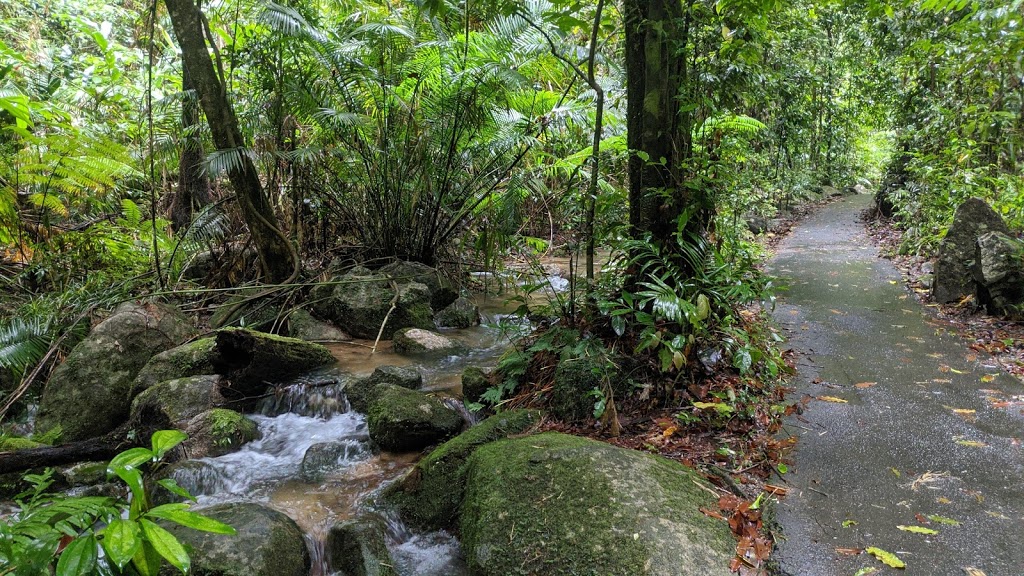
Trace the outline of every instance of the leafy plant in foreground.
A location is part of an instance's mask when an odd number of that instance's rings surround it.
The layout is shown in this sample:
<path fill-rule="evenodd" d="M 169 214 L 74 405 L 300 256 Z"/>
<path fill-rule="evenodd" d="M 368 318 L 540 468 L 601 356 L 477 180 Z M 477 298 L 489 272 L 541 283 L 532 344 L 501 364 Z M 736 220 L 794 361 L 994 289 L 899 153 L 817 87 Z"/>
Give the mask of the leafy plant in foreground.
<path fill-rule="evenodd" d="M 175 430 L 164 430 L 153 433 L 150 448 L 137 447 L 118 454 L 109 464 L 107 472 L 120 478 L 131 491 L 131 503 L 114 498 L 53 494 L 46 491 L 52 483 L 52 469 L 43 474 L 25 476 L 34 487 L 17 497 L 18 511 L 0 522 L 0 566 L 0 574 L 38 575 L 77 576 L 88 574 L 155 576 L 164 560 L 185 574 L 190 571 L 190 558 L 178 539 L 156 522 L 162 520 L 198 530 L 221 534 L 234 534 L 235 530 L 230 526 L 189 510 L 189 504 L 179 502 L 152 507 L 147 496 L 140 467 L 145 464 L 158 462 L 172 449 L 186 439 L 186 434 Z M 192 496 L 171 479 L 162 479 L 158 484 L 178 495 L 194 501 Z"/>

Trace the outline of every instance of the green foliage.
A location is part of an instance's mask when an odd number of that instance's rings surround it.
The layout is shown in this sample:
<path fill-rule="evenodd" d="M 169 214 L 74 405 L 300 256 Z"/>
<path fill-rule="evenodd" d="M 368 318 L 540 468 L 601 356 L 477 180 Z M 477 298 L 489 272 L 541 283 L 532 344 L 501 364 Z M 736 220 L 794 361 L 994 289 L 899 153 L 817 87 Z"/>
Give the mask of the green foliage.
<path fill-rule="evenodd" d="M 109 464 L 108 473 L 117 477 L 127 486 L 131 494 L 130 503 L 107 497 L 78 497 L 46 492 L 52 482 L 52 469 L 43 474 L 25 476 L 33 487 L 16 498 L 18 512 L 0 520 L 0 561 L 20 575 L 35 576 L 55 573 L 59 576 L 74 576 L 97 573 L 108 574 L 113 573 L 155 576 L 165 561 L 186 575 L 190 570 L 190 558 L 176 537 L 155 522 L 160 520 L 203 531 L 221 534 L 235 534 L 232 527 L 189 510 L 189 504 L 178 503 L 150 506 L 142 479 L 141 466 L 158 462 L 172 449 L 185 439 L 185 434 L 175 430 L 163 430 L 153 434 L 150 448 L 133 448 L 119 454 Z M 194 501 L 190 495 L 171 480 L 163 479 L 160 485 Z"/>

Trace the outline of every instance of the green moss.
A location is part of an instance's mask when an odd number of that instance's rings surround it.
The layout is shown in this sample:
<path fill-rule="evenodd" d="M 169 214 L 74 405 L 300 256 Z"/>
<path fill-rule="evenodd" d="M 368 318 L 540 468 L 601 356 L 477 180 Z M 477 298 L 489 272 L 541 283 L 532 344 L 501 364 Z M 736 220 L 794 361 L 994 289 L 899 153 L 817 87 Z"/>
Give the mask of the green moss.
<path fill-rule="evenodd" d="M 679 574 L 683 566 L 688 574 L 726 574 L 735 544 L 726 524 L 704 517 L 697 508 L 714 504 L 693 482 L 694 474 L 675 462 L 589 440 L 551 432 L 530 437 L 496 441 L 480 448 L 469 458 L 469 476 L 460 525 L 464 550 L 473 573 L 513 575 L 518 574 L 632 576 L 643 574 Z"/>
<path fill-rule="evenodd" d="M 45 446 L 45 444 L 26 438 L 11 436 L 0 437 L 0 452 L 9 452 L 21 450 L 37 448 Z"/>
<path fill-rule="evenodd" d="M 226 400 L 219 394 L 220 376 L 192 376 L 165 381 L 150 387 L 136 397 L 131 410 L 132 418 L 138 419 L 160 414 L 167 418 L 168 424 L 176 426 L 184 425 L 186 421 L 215 406 L 223 404 Z"/>
<path fill-rule="evenodd" d="M 174 379 L 203 375 L 215 374 L 214 361 L 216 357 L 216 340 L 212 336 L 190 342 L 163 352 L 150 359 L 137 376 L 134 383 L 135 393 L 139 393 L 158 383 Z"/>
<path fill-rule="evenodd" d="M 464 401 L 473 403 L 480 402 L 481 396 L 490 388 L 491 384 L 489 377 L 480 367 L 466 367 L 461 376 L 462 393 Z"/>
<path fill-rule="evenodd" d="M 215 445 L 221 447 L 229 447 L 243 444 L 259 437 L 258 427 L 255 422 L 247 418 L 240 413 L 232 410 L 219 408 L 208 411 L 210 434 Z"/>
<path fill-rule="evenodd" d="M 385 450 L 399 452 L 419 450 L 457 434 L 463 425 L 462 418 L 436 399 L 419 392 L 396 386 L 386 384 L 377 386 L 376 397 L 368 408 L 367 419 L 370 437 Z"/>
<path fill-rule="evenodd" d="M 417 526 L 434 529 L 450 528 L 454 526 L 463 500 L 468 470 L 467 460 L 476 449 L 490 442 L 516 434 L 522 433 L 538 422 L 541 416 L 540 411 L 516 410 L 492 416 L 440 446 L 418 463 L 414 470 L 385 494 L 385 499 L 396 506 L 406 521 Z"/>

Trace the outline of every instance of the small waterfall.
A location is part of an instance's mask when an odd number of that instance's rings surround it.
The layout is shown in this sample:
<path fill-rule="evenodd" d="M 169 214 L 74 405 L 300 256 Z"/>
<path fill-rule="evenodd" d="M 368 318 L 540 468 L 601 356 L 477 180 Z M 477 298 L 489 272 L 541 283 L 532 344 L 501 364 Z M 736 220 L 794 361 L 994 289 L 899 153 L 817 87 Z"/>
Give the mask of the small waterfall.
<path fill-rule="evenodd" d="M 263 400 L 257 409 L 260 414 L 271 416 L 289 413 L 325 419 L 337 414 L 349 412 L 350 408 L 343 389 L 349 378 L 339 375 L 320 375 L 314 374 L 300 377 L 284 385 L 278 387 L 275 394 Z"/>
<path fill-rule="evenodd" d="M 468 574 L 468 569 L 463 558 L 458 540 L 452 535 L 442 531 L 423 533 L 412 531 L 393 510 L 380 513 L 385 521 L 390 552 L 400 574 L 411 576 L 459 576 Z"/>

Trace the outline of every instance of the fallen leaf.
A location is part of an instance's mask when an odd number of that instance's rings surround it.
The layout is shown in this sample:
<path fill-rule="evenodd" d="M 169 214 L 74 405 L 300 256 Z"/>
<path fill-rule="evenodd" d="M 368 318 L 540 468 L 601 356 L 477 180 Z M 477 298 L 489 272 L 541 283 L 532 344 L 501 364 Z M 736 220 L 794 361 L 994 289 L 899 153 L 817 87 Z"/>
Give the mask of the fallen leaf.
<path fill-rule="evenodd" d="M 932 382 L 937 383 L 952 383 L 952 380 L 948 379 L 933 379 Z"/>
<path fill-rule="evenodd" d="M 989 383 L 993 381 L 994 381 L 996 376 L 992 374 L 988 374 L 984 375 L 980 378 L 981 382 L 985 383 Z"/>
<path fill-rule="evenodd" d="M 866 551 L 888 566 L 900 569 L 906 568 L 906 564 L 894 554 L 876 547 L 868 547 Z"/>
<path fill-rule="evenodd" d="M 1010 518 L 998 512 L 988 511 L 986 511 L 986 514 L 994 518 L 1006 520 L 1009 520 Z"/>
<path fill-rule="evenodd" d="M 842 522 L 842 528 L 846 528 L 854 526 L 858 524 L 859 523 L 853 520 L 846 520 Z"/>
<path fill-rule="evenodd" d="M 864 550 L 859 548 L 849 548 L 837 547 L 836 552 L 841 555 L 854 556 L 858 555 L 864 552 Z"/>
<path fill-rule="evenodd" d="M 821 401 L 836 403 L 848 403 L 848 401 L 844 399 L 832 396 L 820 396 L 816 398 Z"/>
<path fill-rule="evenodd" d="M 949 504 L 953 501 L 945 497 L 940 497 L 936 499 L 936 502 L 940 504 Z"/>
<path fill-rule="evenodd" d="M 953 368 L 949 368 L 952 373 L 959 374 L 965 374 L 966 372 Z"/>
<path fill-rule="evenodd" d="M 855 384 L 856 389 L 857 388 L 864 389 L 872 387 L 878 384 L 876 383 L 878 382 L 862 382 Z"/>
<path fill-rule="evenodd" d="M 972 447 L 976 447 L 978 448 L 987 446 L 987 444 L 983 442 L 970 440 L 957 440 L 956 443 L 965 446 Z"/>
<path fill-rule="evenodd" d="M 830 312 L 836 315 L 845 315 L 845 313 L 835 309 L 830 309 Z"/>
<path fill-rule="evenodd" d="M 927 518 L 932 521 L 941 524 L 956 526 L 960 526 L 960 522 L 954 519 L 938 515 L 927 515 Z"/>
<path fill-rule="evenodd" d="M 674 435 L 678 430 L 679 429 L 675 426 L 670 426 L 663 431 L 662 435 L 666 438 L 668 438 Z"/>
<path fill-rule="evenodd" d="M 879 573 L 880 569 L 875 567 L 866 567 L 862 568 L 855 573 L 854 576 L 868 576 Z"/>
<path fill-rule="evenodd" d="M 934 535 L 940 533 L 936 530 L 920 526 L 906 525 L 899 525 L 896 527 L 900 530 L 913 533 L 929 535 Z"/>
<path fill-rule="evenodd" d="M 927 518 L 923 515 L 919 513 L 915 514 L 915 519 L 918 523 L 922 524 L 926 524 L 929 523 Z"/>
<path fill-rule="evenodd" d="M 981 570 L 977 568 L 971 567 L 963 567 L 962 570 L 966 576 L 986 576 L 986 574 Z"/>
<path fill-rule="evenodd" d="M 901 471 L 894 467 L 891 467 L 890 470 L 897 478 L 901 477 Z"/>

